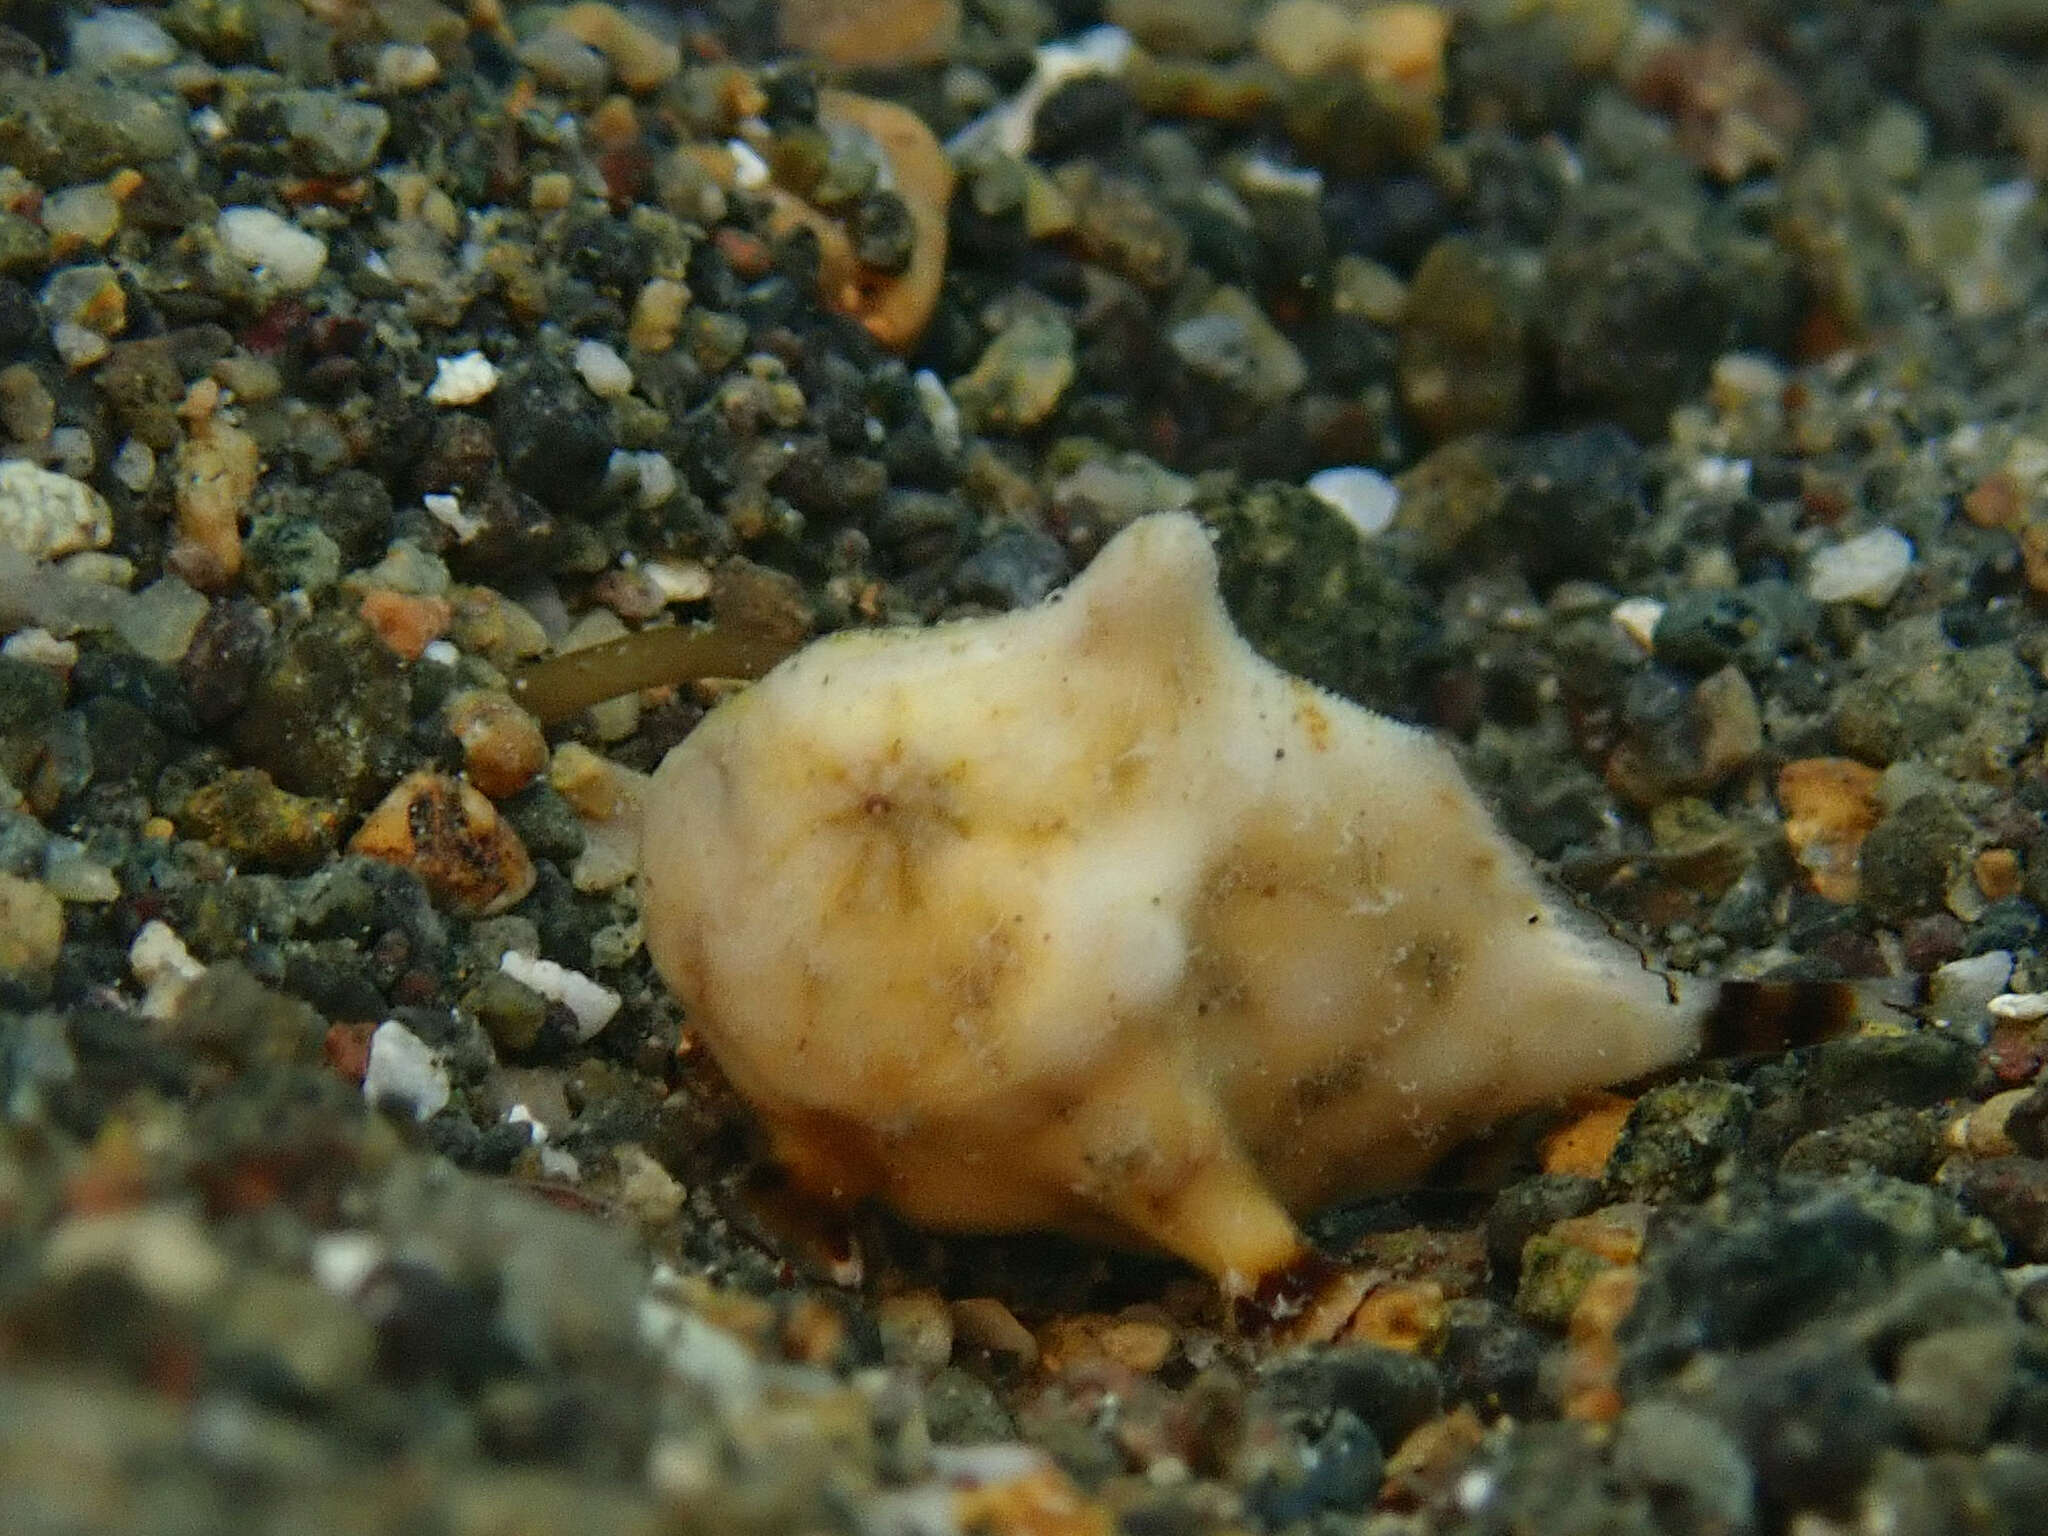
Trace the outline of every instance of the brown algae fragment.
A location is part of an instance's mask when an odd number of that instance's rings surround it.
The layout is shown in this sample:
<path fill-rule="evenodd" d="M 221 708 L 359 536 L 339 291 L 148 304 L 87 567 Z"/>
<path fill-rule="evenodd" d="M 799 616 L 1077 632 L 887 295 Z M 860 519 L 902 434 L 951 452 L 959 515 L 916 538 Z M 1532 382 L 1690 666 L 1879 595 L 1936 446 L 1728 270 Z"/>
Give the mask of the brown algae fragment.
<path fill-rule="evenodd" d="M 520 671 L 511 682 L 514 700 L 544 725 L 560 724 L 593 705 L 639 690 L 707 678 L 749 679 L 761 676 L 796 649 L 794 638 L 763 632 L 741 632 L 727 626 L 689 627 L 650 628 L 538 662 Z"/>

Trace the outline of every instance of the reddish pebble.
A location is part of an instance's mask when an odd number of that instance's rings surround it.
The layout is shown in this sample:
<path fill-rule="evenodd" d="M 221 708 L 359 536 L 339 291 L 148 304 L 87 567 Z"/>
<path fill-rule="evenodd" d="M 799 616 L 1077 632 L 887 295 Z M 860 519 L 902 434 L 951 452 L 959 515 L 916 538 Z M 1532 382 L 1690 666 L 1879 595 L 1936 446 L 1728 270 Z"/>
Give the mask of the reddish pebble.
<path fill-rule="evenodd" d="M 330 1069 L 345 1081 L 359 1085 L 366 1074 L 371 1038 L 375 1025 L 369 1022 L 331 1024 L 323 1039 L 323 1058 Z"/>
<path fill-rule="evenodd" d="M 446 634 L 452 620 L 452 607 L 445 598 L 413 595 L 376 587 L 364 594 L 359 609 L 360 615 L 386 646 L 404 659 L 416 661 L 423 655 L 428 645 Z"/>

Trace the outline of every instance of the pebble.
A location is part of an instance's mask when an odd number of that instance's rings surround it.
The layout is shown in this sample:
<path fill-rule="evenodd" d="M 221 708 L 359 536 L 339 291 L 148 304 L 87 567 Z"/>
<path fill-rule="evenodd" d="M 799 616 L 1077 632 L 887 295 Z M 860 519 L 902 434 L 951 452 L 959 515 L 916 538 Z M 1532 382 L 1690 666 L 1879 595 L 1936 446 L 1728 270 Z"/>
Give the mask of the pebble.
<path fill-rule="evenodd" d="M 952 1356 L 955 1324 L 947 1303 L 935 1290 L 914 1290 L 885 1298 L 878 1303 L 876 1317 L 884 1358 L 893 1366 L 922 1374 L 934 1372 L 946 1365 Z"/>
<path fill-rule="evenodd" d="M 395 1104 L 409 1107 L 416 1121 L 426 1121 L 446 1107 L 453 1093 L 449 1076 L 435 1054 L 418 1035 L 397 1020 L 386 1020 L 373 1033 L 362 1089 L 365 1099 L 373 1105 Z"/>
<path fill-rule="evenodd" d="M 0 544 L 39 559 L 52 560 L 85 550 L 106 548 L 112 539 L 112 514 L 105 500 L 91 487 L 70 477 L 40 468 L 24 460 L 0 461 Z"/>
<path fill-rule="evenodd" d="M 681 67 L 679 47 L 647 30 L 612 5 L 586 0 L 565 9 L 552 23 L 603 55 L 620 83 L 635 94 L 653 91 L 674 77 Z"/>
<path fill-rule="evenodd" d="M 64 936 L 63 908 L 59 898 L 41 883 L 0 872 L 0 977 L 23 982 L 46 977 L 57 964 Z"/>
<path fill-rule="evenodd" d="M 42 627 L 36 626 L 17 631 L 0 644 L 0 656 L 22 661 L 41 667 L 61 677 L 68 678 L 79 658 L 79 649 L 75 642 L 60 639 Z"/>
<path fill-rule="evenodd" d="M 577 1043 L 586 1042 L 598 1035 L 617 1013 L 623 1002 L 620 994 L 565 966 L 508 949 L 500 957 L 499 970 L 543 997 L 563 1004 L 577 1020 Z"/>
<path fill-rule="evenodd" d="M 438 902 L 462 917 L 488 916 L 508 910 L 531 893 L 537 877 L 532 861 L 514 829 L 478 789 L 431 770 L 408 774 L 369 815 L 349 843 L 350 851 L 413 870 Z"/>
<path fill-rule="evenodd" d="M 444 598 L 410 594 L 379 587 L 364 592 L 359 604 L 359 615 L 385 645 L 405 660 L 417 661 L 446 633 L 452 620 L 452 605 Z"/>
<path fill-rule="evenodd" d="M 376 162 L 390 125 L 389 114 L 379 105 L 354 100 L 336 91 L 304 89 L 280 92 L 267 100 L 281 113 L 284 130 L 296 160 L 309 173 L 324 176 L 352 176 L 370 169 Z"/>
<path fill-rule="evenodd" d="M 118 626 L 120 636 L 141 656 L 170 665 L 178 664 L 186 657 L 211 609 L 207 599 L 176 575 L 167 575 L 137 593 L 126 609 Z"/>
<path fill-rule="evenodd" d="M 465 772 L 472 783 L 494 800 L 505 799 L 525 788 L 548 763 L 548 746 L 538 722 L 507 695 L 497 690 L 469 689 L 454 695 L 446 705 L 449 731 L 462 746 Z"/>
<path fill-rule="evenodd" d="M 1851 601 L 1873 608 L 1883 608 L 1900 589 L 1915 560 L 1913 543 L 1891 528 L 1879 528 L 1815 551 L 1809 561 L 1804 590 L 1816 601 L 1826 603 Z"/>
<path fill-rule="evenodd" d="M 436 359 L 436 376 L 427 390 L 426 398 L 434 405 L 446 407 L 466 406 L 486 398 L 496 389 L 500 379 L 499 370 L 478 350 L 454 356 Z"/>
<path fill-rule="evenodd" d="M 120 335 L 127 327 L 127 300 L 117 272 L 110 265 L 96 264 L 63 267 L 44 284 L 38 298 L 55 331 L 65 326 L 104 339 Z"/>
<path fill-rule="evenodd" d="M 1040 425 L 1055 409 L 1076 374 L 1075 333 L 1064 319 L 1052 314 L 1027 314 L 1018 317 L 991 341 L 969 373 L 955 382 L 950 393 L 964 415 L 989 431 L 1016 432 Z"/>
<path fill-rule="evenodd" d="M 230 1276 L 229 1261 L 192 1212 L 172 1206 L 150 1205 L 127 1211 L 70 1216 L 50 1232 L 41 1255 L 44 1274 L 66 1280 L 94 1272 L 118 1272 L 149 1298 L 176 1306 L 195 1307 L 216 1296 Z"/>
<path fill-rule="evenodd" d="M 652 278 L 636 294 L 626 339 L 635 350 L 650 354 L 666 353 L 673 346 L 691 296 L 688 288 L 681 282 L 668 278 Z"/>
<path fill-rule="evenodd" d="M 104 183 L 89 183 L 62 189 L 46 198 L 41 211 L 42 223 L 54 242 L 54 253 L 60 254 L 83 247 L 98 250 L 110 241 L 120 226 L 121 204 L 113 188 Z"/>
<path fill-rule="evenodd" d="M 219 402 L 219 390 L 196 385 L 186 403 L 187 434 L 177 451 L 172 475 L 180 546 L 174 552 L 178 573 L 189 585 L 203 591 L 217 591 L 235 578 L 243 563 L 241 524 L 261 474 L 261 450 L 255 438 L 208 406 Z"/>
<path fill-rule="evenodd" d="M 1258 407 L 1273 407 L 1302 389 L 1308 370 L 1298 350 L 1271 322 L 1251 297 L 1237 288 L 1218 289 L 1193 315 L 1169 328 L 1168 341 L 1175 355 L 1189 371 Z"/>
<path fill-rule="evenodd" d="M 2008 951 L 1995 949 L 1942 965 L 1929 977 L 1927 1005 L 1929 1015 L 1938 1022 L 1969 1030 L 1982 1027 L 1992 1001 L 2004 993 L 2014 969 L 2014 955 Z"/>
<path fill-rule="evenodd" d="M 1865 764 L 1842 758 L 1810 758 L 1789 762 L 1780 770 L 1777 787 L 1788 847 L 1821 897 L 1844 905 L 1856 900 L 1860 887 L 1859 861 L 1862 844 L 1879 819 L 1878 789 L 1882 775 Z"/>
<path fill-rule="evenodd" d="M 1304 485 L 1308 491 L 1336 511 L 1363 537 L 1374 537 L 1391 526 L 1399 505 L 1400 491 L 1393 481 L 1376 470 L 1355 466 L 1327 468 L 1311 476 Z"/>
<path fill-rule="evenodd" d="M 1627 599 L 1616 604 L 1610 612 L 1610 619 L 1638 650 L 1647 656 L 1654 650 L 1657 627 L 1667 611 L 1666 604 L 1654 598 L 1640 597 Z"/>
<path fill-rule="evenodd" d="M 255 870 L 309 871 L 333 851 L 340 830 L 340 811 L 330 803 L 295 795 L 278 788 L 268 774 L 259 769 L 233 768 L 194 791 L 174 818 L 186 836 L 202 838 L 227 852 L 239 867 Z"/>
<path fill-rule="evenodd" d="M 892 0 L 882 6 L 858 0 L 779 0 L 775 7 L 778 39 L 790 51 L 816 55 L 836 69 L 889 68 L 930 63 L 947 55 L 958 35 L 961 22 L 961 0 Z"/>
<path fill-rule="evenodd" d="M 1948 1146 L 1976 1157 L 2009 1157 L 2023 1150 L 2014 1140 L 2009 1130 L 2014 1111 L 2030 1099 L 2035 1090 L 2030 1087 L 2019 1087 L 1998 1093 L 1948 1123 L 1944 1135 Z"/>
<path fill-rule="evenodd" d="M 1924 1442 L 1937 1449 L 1982 1450 L 2009 1396 L 2021 1337 L 2014 1327 L 1991 1324 L 1940 1330 L 1910 1341 L 1900 1353 L 1894 1379 L 1894 1400 L 1910 1427 Z"/>
<path fill-rule="evenodd" d="M 92 75 L 111 76 L 141 73 L 166 66 L 178 56 L 178 42 L 148 14 L 136 9 L 103 9 L 70 22 L 68 66 L 70 70 Z"/>
<path fill-rule="evenodd" d="M 615 1151 L 619 1203 L 640 1222 L 649 1226 L 662 1226 L 674 1221 L 680 1212 L 687 1197 L 687 1190 L 661 1163 L 641 1147 L 628 1143 Z"/>
<path fill-rule="evenodd" d="M 1036 1339 L 1002 1300 L 992 1297 L 963 1297 L 952 1302 L 949 1309 L 956 1336 L 963 1342 L 995 1355 L 1013 1358 L 1027 1370 L 1037 1364 L 1039 1349 Z"/>
<path fill-rule="evenodd" d="M 255 206 L 231 206 L 222 210 L 216 222 L 216 234 L 227 253 L 249 270 L 258 283 L 286 292 L 299 292 L 311 287 L 324 270 L 329 255 L 326 241 L 269 209 Z"/>
<path fill-rule="evenodd" d="M 0 425 L 14 441 L 28 445 L 40 444 L 49 438 L 56 425 L 56 402 L 34 369 L 25 363 L 16 363 L 0 370 Z"/>
<path fill-rule="evenodd" d="M 441 72 L 440 60 L 425 44 L 385 43 L 378 51 L 373 68 L 373 79 L 380 90 L 391 93 L 409 93 L 423 89 L 438 80 Z"/>
<path fill-rule="evenodd" d="M 2022 993 L 2002 992 L 1990 998 L 1986 1006 L 1992 1017 L 1998 1021 L 2031 1024 L 2048 1018 L 2048 991 Z"/>
<path fill-rule="evenodd" d="M 127 957 L 130 971 L 146 990 L 141 1009 L 146 1018 L 168 1018 L 173 1014 L 186 988 L 205 973 L 206 967 L 195 959 L 177 932 L 159 918 L 146 922 L 130 945 Z"/>
<path fill-rule="evenodd" d="M 574 366 L 591 392 L 602 399 L 618 399 L 630 393 L 634 385 L 634 376 L 631 368 L 617 352 L 602 341 L 585 339 L 577 345 L 574 356 Z"/>

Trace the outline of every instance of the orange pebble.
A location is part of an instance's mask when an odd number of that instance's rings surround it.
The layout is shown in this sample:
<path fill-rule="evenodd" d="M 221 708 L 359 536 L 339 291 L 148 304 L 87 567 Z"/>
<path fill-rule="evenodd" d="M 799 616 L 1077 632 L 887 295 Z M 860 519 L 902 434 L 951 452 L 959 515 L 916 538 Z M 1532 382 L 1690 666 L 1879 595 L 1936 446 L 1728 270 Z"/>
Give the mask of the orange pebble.
<path fill-rule="evenodd" d="M 1877 788 L 1881 777 L 1875 768 L 1845 758 L 1812 758 L 1787 763 L 1779 773 L 1778 797 L 1785 814 L 1785 837 L 1797 862 L 1806 870 L 1816 892 L 1829 901 L 1854 902 L 1860 886 L 1858 862 L 1862 842 L 1878 820 Z"/>
<path fill-rule="evenodd" d="M 373 588 L 363 595 L 359 609 L 360 615 L 386 646 L 404 659 L 416 661 L 423 655 L 428 645 L 446 633 L 452 621 L 452 607 L 446 599 L 402 593 L 382 588 Z"/>
<path fill-rule="evenodd" d="M 1544 1136 L 1539 1146 L 1540 1165 L 1545 1173 L 1597 1177 L 1603 1172 L 1633 1105 L 1633 1100 L 1618 1095 L 1601 1093 L 1588 1103 L 1571 1121 Z"/>

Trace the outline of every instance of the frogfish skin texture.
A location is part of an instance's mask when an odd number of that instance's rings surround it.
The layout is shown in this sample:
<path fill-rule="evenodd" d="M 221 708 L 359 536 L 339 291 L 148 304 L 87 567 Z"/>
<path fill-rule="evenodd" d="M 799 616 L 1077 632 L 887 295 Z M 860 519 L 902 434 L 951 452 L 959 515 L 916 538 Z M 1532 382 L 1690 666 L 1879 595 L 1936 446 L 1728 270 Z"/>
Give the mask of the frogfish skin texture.
<path fill-rule="evenodd" d="M 914 1222 L 954 1230 L 1050 1229 L 1174 1252 L 1241 1292 L 1301 1257 L 1298 1213 L 1413 1181 L 1462 1134 L 1557 1095 L 1643 1073 L 1690 1052 L 1711 996 L 1678 990 L 1554 900 L 1433 739 L 1278 672 L 1236 635 L 1217 595 L 1215 558 L 1197 521 L 1175 513 L 1136 521 L 1058 598 L 1032 610 L 922 630 L 841 633 L 812 645 L 712 713 L 662 764 L 647 797 L 642 869 L 646 942 L 698 1034 L 761 1117 L 776 1155 L 802 1189 L 834 1202 L 879 1197 Z"/>

